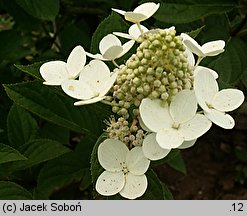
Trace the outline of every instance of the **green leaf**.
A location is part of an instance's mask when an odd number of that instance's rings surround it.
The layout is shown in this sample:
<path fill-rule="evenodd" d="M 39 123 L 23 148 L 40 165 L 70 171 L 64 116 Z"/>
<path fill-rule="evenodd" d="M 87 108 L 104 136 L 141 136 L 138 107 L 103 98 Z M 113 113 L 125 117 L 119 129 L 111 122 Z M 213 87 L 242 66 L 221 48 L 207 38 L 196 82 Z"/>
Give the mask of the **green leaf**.
<path fill-rule="evenodd" d="M 59 142 L 47 139 L 37 139 L 31 141 L 27 143 L 22 146 L 21 147 L 19 151 L 28 159 L 24 161 L 22 161 L 14 162 L 10 164 L 6 164 L 9 165 L 2 168 L 12 171 L 23 169 L 25 169 L 33 166 L 50 160 L 58 157 L 70 151 L 67 147 L 65 147 L 59 143 Z"/>
<path fill-rule="evenodd" d="M 32 194 L 26 190 L 26 189 L 15 183 L 6 181 L 0 181 L 0 200 L 29 200 L 33 199 L 32 196 Z"/>
<path fill-rule="evenodd" d="M 24 72 L 30 75 L 39 80 L 43 81 L 43 79 L 40 74 L 39 70 L 40 66 L 45 62 L 36 62 L 36 63 L 29 65 L 15 65 L 15 67 Z"/>
<path fill-rule="evenodd" d="M 30 140 L 35 137 L 36 133 L 37 133 L 38 127 L 37 123 L 33 117 L 25 110 L 19 106 L 15 105 L 13 105 L 8 115 L 7 121 L 8 135 L 9 141 L 12 147 L 17 148 Z"/>
<path fill-rule="evenodd" d="M 221 85 L 226 86 L 233 86 L 239 82 L 243 74 L 245 73 L 247 65 L 247 46 L 241 39 L 237 38 L 231 38 L 225 49 L 225 52 L 222 54 L 215 60 L 210 63 L 209 67 L 210 67 L 216 71 L 219 75 L 219 81 Z"/>
<path fill-rule="evenodd" d="M 128 27 L 127 23 L 123 21 L 122 17 L 115 13 L 116 12 L 111 12 L 113 13 L 107 17 L 107 18 L 103 20 L 97 28 L 93 35 L 91 45 L 91 51 L 93 54 L 99 52 L 99 43 L 103 37 L 107 35 L 108 34 L 113 34 L 111 33 L 115 31 L 118 32 L 128 32 Z"/>
<path fill-rule="evenodd" d="M 105 133 L 103 133 L 98 139 L 93 149 L 91 156 L 91 161 L 90 159 L 91 167 L 91 173 L 93 185 L 95 185 L 96 182 L 98 177 L 104 170 L 99 163 L 97 154 L 98 150 L 98 147 L 107 137 Z"/>
<path fill-rule="evenodd" d="M 171 193 L 164 183 L 161 182 L 153 170 L 150 168 L 146 173 L 148 181 L 148 186 L 146 191 L 142 197 L 139 199 L 146 200 L 163 200 L 172 199 L 172 197 Z"/>
<path fill-rule="evenodd" d="M 3 85 L 9 97 L 17 104 L 23 107 L 29 111 L 37 115 L 46 120 L 69 129 L 80 133 L 84 132 L 89 134 L 92 136 L 97 136 L 97 133 L 101 133 L 102 127 L 102 122 L 100 122 L 101 118 L 100 119 L 90 107 L 92 106 L 83 106 L 77 107 L 73 105 L 73 100 L 67 97 L 64 97 L 56 94 L 48 87 L 36 81 L 28 82 L 15 84 Z"/>
<path fill-rule="evenodd" d="M 41 138 L 47 138 L 53 140 L 55 140 L 61 143 L 62 144 L 68 144 L 69 142 L 69 134 L 70 136 L 69 130 L 63 127 L 53 124 L 49 122 L 44 122 L 41 127 L 39 131 L 38 137 L 39 136 Z"/>
<path fill-rule="evenodd" d="M 18 31 L 14 29 L 13 30 L 9 30 L 1 31 L 0 34 L 0 48 L 1 46 L 0 53 L 0 62 L 2 62 L 2 60 L 9 60 L 13 62 L 17 60 L 22 58 L 31 53 L 31 50 L 30 50 L 22 45 L 26 42 L 24 42 L 24 36 L 21 36 L 21 32 Z"/>
<path fill-rule="evenodd" d="M 168 165 L 175 169 L 176 170 L 185 174 L 186 174 L 186 166 L 182 156 L 180 152 L 179 154 L 178 154 L 174 157 L 171 159 L 167 161 Z"/>
<path fill-rule="evenodd" d="M 205 26 L 204 24 L 202 27 L 201 25 L 201 27 L 196 29 L 189 32 L 185 32 L 193 38 L 196 38 L 198 34 L 202 31 Z"/>
<path fill-rule="evenodd" d="M 19 152 L 15 149 L 7 145 L 0 143 L 0 164 L 6 163 L 7 162 L 23 160 L 24 160 L 28 159 Z"/>
<path fill-rule="evenodd" d="M 34 0 L 16 0 L 17 3 L 29 14 L 39 19 L 45 20 L 54 21 L 59 11 L 59 0 L 51 0 L 53 1 L 47 0 L 38 0 L 40 1 Z"/>
<path fill-rule="evenodd" d="M 90 173 L 88 171 L 90 166 L 89 159 L 91 154 L 87 151 L 93 148 L 94 141 L 86 137 L 79 145 L 81 147 L 72 152 L 66 154 L 62 156 L 48 162 L 42 169 L 38 177 L 38 182 L 37 186 L 36 195 L 43 194 L 47 198 L 55 191 L 60 189 L 69 184 L 77 182 L 82 181 L 81 184 L 86 187 L 84 183 L 88 184 L 89 179 L 91 184 Z M 84 151 L 81 150 L 84 149 Z"/>
<path fill-rule="evenodd" d="M 215 2 L 209 3 L 196 3 L 192 4 L 188 3 L 180 2 L 178 3 L 161 3 L 159 10 L 155 13 L 154 17 L 158 20 L 167 23 L 171 23 L 175 24 L 186 23 L 192 22 L 213 14 L 218 14 L 225 13 L 230 11 L 237 6 L 235 5 L 237 4 L 229 3 L 225 3 L 223 2 L 219 3 Z"/>

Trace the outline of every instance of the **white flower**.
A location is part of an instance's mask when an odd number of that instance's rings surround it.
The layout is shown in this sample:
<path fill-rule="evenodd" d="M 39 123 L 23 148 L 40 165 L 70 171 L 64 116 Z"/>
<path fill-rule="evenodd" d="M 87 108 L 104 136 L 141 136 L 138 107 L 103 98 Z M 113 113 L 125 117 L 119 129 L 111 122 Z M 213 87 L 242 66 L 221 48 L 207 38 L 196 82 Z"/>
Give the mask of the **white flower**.
<path fill-rule="evenodd" d="M 202 73 L 211 73 L 214 78 L 214 79 L 218 79 L 218 75 L 217 72 L 209 68 L 201 66 L 197 66 L 194 71 L 194 77 L 201 74 Z"/>
<path fill-rule="evenodd" d="M 97 59 L 105 61 L 112 61 L 123 56 L 125 54 L 131 49 L 135 42 L 134 40 L 131 40 L 122 45 L 120 40 L 114 35 L 113 34 L 109 34 L 102 38 L 102 39 L 99 44 L 99 49 L 101 54 L 93 54 L 86 52 L 87 56 Z"/>
<path fill-rule="evenodd" d="M 113 32 L 113 34 L 118 36 L 121 37 L 129 39 L 134 40 L 136 41 L 142 33 L 148 32 L 149 31 L 145 26 L 141 25 L 140 24 L 141 32 L 138 26 L 136 25 L 138 24 L 134 24 L 132 25 L 131 25 L 128 31 L 129 34 L 124 33 L 120 32 Z"/>
<path fill-rule="evenodd" d="M 156 140 L 160 147 L 167 150 L 177 148 L 182 145 L 184 141 L 191 141 L 196 139 L 201 136 L 208 131 L 212 124 L 204 115 L 200 114 L 196 114 L 197 108 L 197 103 L 195 95 L 193 91 L 189 90 L 182 90 L 175 96 L 169 107 L 161 107 L 161 100 L 152 100 L 148 98 L 143 99 L 140 106 L 140 112 L 141 118 L 144 124 L 148 129 L 156 134 Z"/>
<path fill-rule="evenodd" d="M 114 11 L 124 16 L 125 18 L 125 20 L 135 23 L 140 23 L 140 22 L 145 20 L 151 17 L 158 9 L 160 5 L 158 2 L 158 4 L 151 2 L 146 2 L 148 3 L 144 3 L 135 8 L 133 11 L 127 11 L 127 12 L 122 10 L 116 9 L 111 9 Z"/>
<path fill-rule="evenodd" d="M 135 147 L 129 151 L 125 144 L 118 140 L 111 139 L 107 139 L 99 145 L 98 150 L 98 160 L 101 165 L 105 170 L 98 178 L 96 184 L 96 188 L 97 192 L 101 194 L 106 196 L 110 196 L 118 193 L 122 196 L 129 199 L 135 199 L 143 195 L 147 188 L 147 179 L 144 174 L 148 169 L 150 162 L 143 154 L 141 147 Z"/>
<path fill-rule="evenodd" d="M 201 72 L 203 73 L 199 73 L 195 76 L 194 83 L 194 89 L 197 100 L 200 107 L 204 110 L 205 116 L 209 119 L 214 123 L 222 128 L 229 129 L 233 128 L 235 124 L 234 119 L 230 115 L 225 113 L 233 110 L 239 107 L 243 103 L 244 99 L 244 95 L 242 91 L 235 89 L 224 89 L 219 91 L 218 83 L 217 82 L 211 73 Z"/>
<path fill-rule="evenodd" d="M 148 134 L 144 139 L 142 147 L 145 158 L 146 157 L 151 160 L 158 160 L 163 158 L 168 155 L 171 150 L 172 149 L 165 149 L 160 146 L 156 140 L 156 133 L 150 133 L 152 134 Z M 189 141 L 185 141 L 177 148 L 182 149 L 188 148 L 194 145 L 196 141 L 196 139 L 194 140 Z"/>
<path fill-rule="evenodd" d="M 224 52 L 225 43 L 223 40 L 219 40 L 208 42 L 204 44 L 201 46 L 191 37 L 188 35 L 184 33 L 181 34 L 184 43 L 190 50 L 190 51 L 197 55 L 198 57 L 215 56 L 223 52 Z"/>
<path fill-rule="evenodd" d="M 72 51 L 69 56 L 67 60 L 67 62 L 61 61 L 52 61 L 44 63 L 40 68 L 40 73 L 42 77 L 45 81 L 44 84 L 49 85 L 61 85 L 62 82 L 69 79 L 74 79 L 78 77 L 80 72 L 83 68 L 86 62 L 86 54 L 82 46 L 76 46 Z"/>
<path fill-rule="evenodd" d="M 70 96 L 77 99 L 82 101 L 75 102 L 74 105 L 81 105 L 93 103 L 103 100 L 105 98 L 105 94 L 110 90 L 116 79 L 118 73 L 111 73 L 107 65 L 103 62 L 99 60 L 92 60 L 89 64 L 84 67 L 81 72 L 78 80 L 67 80 L 63 82 L 61 86 L 64 92 Z"/>

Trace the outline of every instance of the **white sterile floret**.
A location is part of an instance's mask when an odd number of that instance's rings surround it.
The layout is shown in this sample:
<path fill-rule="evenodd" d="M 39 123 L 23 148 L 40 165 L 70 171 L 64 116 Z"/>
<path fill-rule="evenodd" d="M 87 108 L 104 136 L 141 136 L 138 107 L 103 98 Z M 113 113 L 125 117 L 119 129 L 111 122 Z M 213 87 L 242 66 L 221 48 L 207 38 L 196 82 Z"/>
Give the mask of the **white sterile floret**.
<path fill-rule="evenodd" d="M 158 9 L 160 5 L 158 2 L 158 4 L 151 2 L 146 2 L 148 3 L 144 3 L 135 8 L 133 11 L 127 11 L 127 12 L 122 10 L 116 9 L 111 9 L 114 11 L 124 16 L 125 18 L 125 20 L 135 23 L 140 23 L 140 22 L 145 20 L 151 17 Z"/>
<path fill-rule="evenodd" d="M 194 84 L 194 89 L 197 100 L 200 106 L 204 111 L 205 116 L 209 119 L 214 123 L 219 126 L 226 129 L 230 129 L 234 127 L 235 123 L 234 119 L 230 115 L 225 113 L 226 112 L 232 111 L 237 108 L 243 103 L 244 99 L 244 95 L 242 91 L 235 89 L 224 89 L 219 91 L 218 84 L 213 75 L 210 73 L 201 72 L 203 73 L 197 73 L 195 77 Z"/>
<path fill-rule="evenodd" d="M 135 42 L 134 40 L 131 40 L 122 45 L 120 40 L 114 35 L 113 34 L 109 34 L 102 38 L 102 39 L 99 44 L 99 49 L 101 54 L 93 54 L 86 52 L 87 56 L 97 59 L 105 61 L 112 61 L 123 56 L 125 54 L 131 49 Z"/>
<path fill-rule="evenodd" d="M 124 33 L 120 32 L 113 32 L 114 35 L 125 38 L 129 39 L 134 40 L 136 41 L 139 37 L 140 35 L 141 37 L 141 34 L 149 31 L 145 26 L 141 25 L 140 24 L 141 32 L 138 26 L 136 25 L 138 24 L 134 24 L 132 25 L 131 25 L 128 31 L 129 34 Z"/>
<path fill-rule="evenodd" d="M 212 124 L 204 115 L 196 113 L 197 109 L 197 103 L 194 91 L 190 90 L 183 90 L 176 94 L 174 98 L 168 107 L 163 107 L 161 101 L 157 99 L 156 100 L 152 100 L 148 98 L 143 99 L 140 106 L 140 115 L 142 120 L 144 124 L 148 129 L 156 134 L 156 140 L 160 147 L 167 150 L 177 148 L 182 145 L 186 141 L 191 141 L 196 139 L 201 136 L 208 131 Z"/>
<path fill-rule="evenodd" d="M 156 133 L 150 133 L 152 134 L 148 134 L 144 139 L 142 147 L 144 155 L 146 157 L 151 160 L 159 160 L 167 156 L 171 150 L 172 149 L 165 149 L 160 146 L 156 140 Z M 195 138 L 195 140 L 185 141 L 177 148 L 181 149 L 185 149 L 191 147 L 195 144 L 196 140 Z"/>
<path fill-rule="evenodd" d="M 141 147 L 135 147 L 129 151 L 126 145 L 122 142 L 118 140 L 112 139 L 107 139 L 99 145 L 98 150 L 98 159 L 100 164 L 105 170 L 98 178 L 96 184 L 96 189 L 98 193 L 105 196 L 109 196 L 114 195 L 118 193 L 122 196 L 129 199 L 135 199 L 143 195 L 147 188 L 147 179 L 145 173 L 148 169 L 150 162 L 143 154 Z"/>
<path fill-rule="evenodd" d="M 67 80 L 63 82 L 61 86 L 64 92 L 71 97 L 82 101 L 75 102 L 74 105 L 83 105 L 93 103 L 95 103 L 104 99 L 106 94 L 110 89 L 113 85 L 117 77 L 117 73 L 111 73 L 107 65 L 103 62 L 99 60 L 92 60 L 89 64 L 84 67 L 81 72 L 78 80 Z"/>
<path fill-rule="evenodd" d="M 67 62 L 61 61 L 52 61 L 44 63 L 40 68 L 40 73 L 42 77 L 45 81 L 43 84 L 50 85 L 61 85 L 62 82 L 66 80 L 73 79 L 77 78 L 78 77 L 86 62 L 86 54 L 82 46 L 76 46 L 72 51 L 69 56 L 67 60 Z"/>
<path fill-rule="evenodd" d="M 184 33 L 181 34 L 181 35 L 183 39 L 183 42 L 190 50 L 192 52 L 198 56 L 201 57 L 211 56 L 215 56 L 223 52 L 224 52 L 225 43 L 223 40 L 219 40 L 208 42 L 204 44 L 201 46 L 191 37 L 188 35 Z"/>
<path fill-rule="evenodd" d="M 209 68 L 201 66 L 197 66 L 194 71 L 194 76 L 200 75 L 202 73 L 211 73 L 214 78 L 214 79 L 218 79 L 218 73 L 215 71 Z"/>

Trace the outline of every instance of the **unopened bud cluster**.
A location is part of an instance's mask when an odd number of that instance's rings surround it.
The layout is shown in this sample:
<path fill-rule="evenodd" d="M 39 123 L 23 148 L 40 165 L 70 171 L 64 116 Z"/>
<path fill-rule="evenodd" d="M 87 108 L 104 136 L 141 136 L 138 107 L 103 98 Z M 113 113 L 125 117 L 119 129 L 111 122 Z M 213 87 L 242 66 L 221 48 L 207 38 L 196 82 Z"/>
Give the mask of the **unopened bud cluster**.
<path fill-rule="evenodd" d="M 176 36 L 176 32 L 175 29 L 155 29 L 143 34 L 138 40 L 140 43 L 136 53 L 131 56 L 127 61 L 125 65 L 122 65 L 117 69 L 119 74 L 115 84 L 113 87 L 113 97 L 110 98 L 113 108 L 113 112 L 114 112 L 128 119 L 128 110 L 132 104 L 138 108 L 142 99 L 147 97 L 153 99 L 157 98 L 162 100 L 163 105 L 168 104 L 175 95 L 182 89 L 191 89 L 193 81 L 192 70 L 188 63 L 184 45 L 182 44 L 182 40 L 180 36 Z"/>
<path fill-rule="evenodd" d="M 135 125 L 129 126 L 129 124 L 127 120 L 125 118 L 121 117 L 116 121 L 114 117 L 113 117 L 108 121 L 106 123 L 108 126 L 106 130 L 107 133 L 109 138 L 116 139 L 121 141 L 126 144 L 129 148 L 132 148 L 134 146 L 141 146 L 143 142 L 144 136 L 144 131 L 137 126 Z"/>

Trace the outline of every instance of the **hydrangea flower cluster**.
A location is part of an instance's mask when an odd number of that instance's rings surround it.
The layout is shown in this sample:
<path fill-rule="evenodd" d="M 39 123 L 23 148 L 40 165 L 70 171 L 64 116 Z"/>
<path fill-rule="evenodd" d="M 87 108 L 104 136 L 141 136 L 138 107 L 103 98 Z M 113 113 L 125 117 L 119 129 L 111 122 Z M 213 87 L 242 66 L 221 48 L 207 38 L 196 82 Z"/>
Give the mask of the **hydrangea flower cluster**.
<path fill-rule="evenodd" d="M 204 57 L 221 54 L 224 50 L 225 42 L 221 40 L 209 42 L 201 46 L 187 34 L 176 35 L 175 26 L 168 29 L 155 29 L 149 30 L 140 23 L 153 15 L 159 9 L 159 4 L 148 2 L 139 6 L 132 11 L 125 11 L 117 9 L 112 10 L 122 15 L 126 20 L 135 23 L 129 27 L 128 33 L 114 32 L 105 36 L 99 43 L 100 54 L 92 54 L 84 51 L 83 47 L 78 46 L 73 49 L 66 62 L 60 61 L 52 61 L 43 64 L 40 69 L 40 73 L 46 85 L 60 85 L 63 91 L 69 96 L 79 100 L 73 105 L 82 105 L 99 102 L 100 101 L 112 106 L 112 110 L 118 117 L 111 117 L 109 121 L 106 120 L 108 138 L 98 146 L 98 161 L 105 170 L 98 178 L 95 186 L 98 193 L 105 196 L 110 196 L 118 193 L 128 199 L 136 199 L 144 194 L 148 186 L 148 182 L 145 174 L 149 167 L 150 161 L 159 160 L 167 156 L 171 150 L 177 148 L 181 149 L 188 148 L 194 145 L 197 139 L 208 131 L 213 123 L 225 129 L 230 129 L 234 127 L 234 119 L 226 113 L 239 107 L 244 102 L 244 96 L 242 91 L 235 89 L 226 89 L 220 90 L 217 82 L 218 74 L 214 70 L 198 65 Z M 118 66 L 115 61 L 129 51 L 135 43 L 139 43 L 135 53 L 123 64 Z M 103 61 L 112 61 L 116 67 L 112 72 Z M 129 39 L 123 46 L 117 36 Z M 86 56 L 94 59 L 86 65 Z"/>

